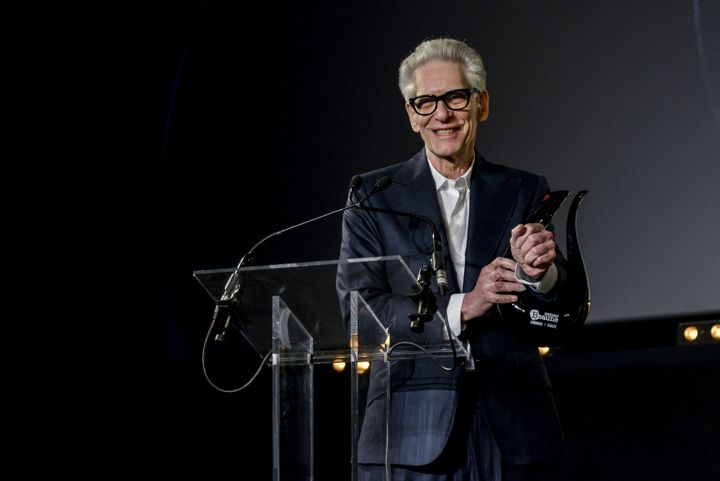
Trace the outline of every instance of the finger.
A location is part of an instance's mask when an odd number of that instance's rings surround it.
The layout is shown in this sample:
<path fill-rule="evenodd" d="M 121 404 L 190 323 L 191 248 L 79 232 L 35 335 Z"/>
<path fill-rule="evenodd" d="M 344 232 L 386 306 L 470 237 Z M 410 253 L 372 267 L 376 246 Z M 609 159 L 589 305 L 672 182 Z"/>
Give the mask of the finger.
<path fill-rule="evenodd" d="M 514 244 L 514 248 L 522 255 L 524 255 L 538 242 L 533 242 L 532 239 L 537 239 L 537 237 L 533 238 L 532 236 L 537 234 L 532 234 L 528 232 L 525 234 L 517 238 Z"/>
<path fill-rule="evenodd" d="M 497 280 L 501 281 L 510 282 L 517 282 L 517 278 L 515 274 L 515 269 L 511 270 L 503 270 L 502 272 L 502 276 L 500 276 Z"/>
<path fill-rule="evenodd" d="M 533 243 L 538 244 L 549 241 L 554 238 L 553 233 L 549 231 L 542 231 L 540 232 L 535 232 L 528 236 L 526 242 L 530 242 Z"/>
<path fill-rule="evenodd" d="M 529 255 L 533 254 L 533 249 L 535 252 L 534 258 L 535 257 L 549 250 L 551 246 L 554 246 L 554 238 L 550 232 L 543 232 L 534 234 L 527 238 L 523 244 L 519 247 L 520 254 L 524 259 Z"/>
<path fill-rule="evenodd" d="M 511 231 L 511 242 L 516 242 L 519 237 L 523 235 L 526 231 L 526 227 L 522 224 L 518 224 L 518 225 L 514 227 Z"/>
<path fill-rule="evenodd" d="M 530 265 L 531 267 L 542 270 L 546 270 L 548 268 L 556 261 L 557 257 L 555 253 L 549 253 L 539 257 L 534 260 Z"/>
<path fill-rule="evenodd" d="M 515 268 L 517 265 L 517 263 L 513 261 L 512 264 L 512 268 L 507 267 L 497 266 L 488 271 L 483 275 L 480 276 L 490 282 L 495 282 L 504 280 L 507 281 L 516 281 L 515 272 Z"/>
<path fill-rule="evenodd" d="M 493 283 L 490 290 L 497 294 L 504 293 L 519 292 L 523 292 L 527 289 L 523 284 L 515 281 L 500 281 Z"/>
<path fill-rule="evenodd" d="M 511 276 L 493 276 L 483 279 L 479 286 L 483 291 L 499 293 L 504 292 L 523 292 L 525 288 L 524 284 L 520 283 L 515 276 L 513 271 Z"/>
<path fill-rule="evenodd" d="M 500 269 L 515 271 L 516 262 L 515 260 L 502 257 L 496 257 L 490 264 L 495 270 Z"/>
<path fill-rule="evenodd" d="M 522 233 L 517 237 L 521 240 L 525 239 L 530 236 L 534 234 L 539 233 L 545 230 L 544 225 L 537 223 L 529 223 L 531 224 L 526 224 L 522 226 L 524 228 Z"/>
<path fill-rule="evenodd" d="M 518 296 L 514 295 L 502 294 L 497 294 L 499 295 L 495 295 L 491 302 L 495 304 L 507 304 L 514 303 L 518 301 Z"/>
<path fill-rule="evenodd" d="M 547 241 L 547 242 L 534 246 L 525 256 L 526 264 L 532 266 L 536 266 L 540 263 L 546 262 L 549 260 L 554 262 L 556 255 L 554 241 Z"/>
<path fill-rule="evenodd" d="M 524 257 L 526 262 L 530 264 L 537 258 L 546 254 L 554 250 L 554 243 L 549 241 L 534 245 L 525 253 Z"/>

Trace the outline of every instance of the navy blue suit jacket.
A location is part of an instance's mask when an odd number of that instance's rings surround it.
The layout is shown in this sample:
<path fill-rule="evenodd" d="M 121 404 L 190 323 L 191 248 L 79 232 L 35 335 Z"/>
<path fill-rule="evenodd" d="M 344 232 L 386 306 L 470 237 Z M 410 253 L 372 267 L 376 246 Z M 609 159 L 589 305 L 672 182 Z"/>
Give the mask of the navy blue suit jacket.
<path fill-rule="evenodd" d="M 522 340 L 492 310 L 481 319 L 471 320 L 465 333 L 472 348 L 481 399 L 494 437 L 503 457 L 513 463 L 524 464 L 548 457 L 562 449 L 563 438 L 556 412 L 549 380 L 536 346 Z M 393 361 L 390 366 L 392 392 L 391 401 L 389 457 L 392 464 L 416 466 L 428 464 L 438 457 L 448 441 L 456 415 L 459 398 L 459 383 L 464 370 L 462 366 L 447 373 L 427 359 L 418 358 L 410 361 Z M 547 191 L 547 181 L 542 177 L 528 172 L 489 163 L 477 155 L 472 175 L 467 248 L 463 288 L 465 292 L 472 290 L 483 266 L 505 253 L 513 226 L 523 222 L 532 207 Z M 416 219 L 351 209 L 345 213 L 340 257 L 344 259 L 396 255 L 400 255 L 414 274 L 428 261 L 432 252 L 431 229 Z M 448 275 L 449 291 L 445 299 L 437 296 L 439 312 L 446 316 L 446 303 L 451 294 L 460 292 L 449 251 L 433 178 L 424 149 L 408 161 L 383 168 L 362 175 L 363 185 L 356 196 L 363 198 L 380 177 L 390 176 L 393 184 L 370 199 L 371 206 L 420 214 L 432 220 L 441 232 Z M 427 323 L 423 334 L 411 333 L 407 314 L 416 311 L 416 304 L 404 295 L 393 293 L 391 283 L 383 272 L 367 272 L 350 280 L 340 272 L 337 283 L 341 300 L 345 305 L 351 288 L 358 289 L 384 324 L 390 326 L 391 342 L 411 340 L 422 344 L 441 339 L 443 326 L 440 322 Z M 366 408 L 359 444 L 359 462 L 383 464 L 385 455 L 385 392 L 387 377 L 387 366 L 377 363 L 371 369 Z M 564 260 L 560 258 L 558 264 L 560 274 L 558 283 L 551 293 L 561 292 L 564 281 Z M 437 294 L 437 287 L 433 280 L 432 290 Z"/>

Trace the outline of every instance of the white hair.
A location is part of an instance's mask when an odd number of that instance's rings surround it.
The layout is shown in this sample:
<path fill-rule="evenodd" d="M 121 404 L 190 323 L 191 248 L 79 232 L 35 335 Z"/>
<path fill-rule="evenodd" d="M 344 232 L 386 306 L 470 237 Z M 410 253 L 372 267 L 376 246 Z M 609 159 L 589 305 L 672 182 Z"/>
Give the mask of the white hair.
<path fill-rule="evenodd" d="M 486 90 L 486 72 L 480 55 L 472 48 L 462 41 L 449 38 L 438 38 L 425 41 L 419 44 L 411 54 L 402 61 L 399 70 L 399 86 L 403 96 L 406 101 L 417 94 L 414 75 L 416 69 L 433 60 L 444 60 L 456 63 L 460 65 L 465 80 L 470 88 L 476 88 L 482 92 Z"/>

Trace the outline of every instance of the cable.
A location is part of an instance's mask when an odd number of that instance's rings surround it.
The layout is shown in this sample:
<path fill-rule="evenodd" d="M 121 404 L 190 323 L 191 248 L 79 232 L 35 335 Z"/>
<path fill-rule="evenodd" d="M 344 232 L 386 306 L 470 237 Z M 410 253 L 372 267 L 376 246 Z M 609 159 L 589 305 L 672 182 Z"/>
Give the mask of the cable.
<path fill-rule="evenodd" d="M 458 359 L 457 352 L 454 341 L 458 339 L 449 327 L 449 323 L 443 315 L 443 324 L 453 352 L 453 364 L 449 367 L 441 364 L 436 358 L 436 357 L 419 344 L 409 341 L 403 341 L 393 344 L 387 351 L 388 356 L 397 346 L 407 345 L 412 346 L 424 352 L 428 358 L 440 368 L 445 371 L 452 371 L 462 364 Z"/>
<path fill-rule="evenodd" d="M 263 358 L 254 375 L 243 385 L 237 388 L 231 389 L 225 389 L 218 386 L 213 382 L 208 374 L 206 366 L 206 351 L 211 332 L 213 331 L 213 326 L 211 325 L 207 332 L 203 345 L 202 352 L 202 366 L 204 377 L 211 386 L 218 391 L 224 393 L 235 393 L 243 390 L 249 386 L 257 377 L 270 356 L 273 350 L 269 350 Z"/>
<path fill-rule="evenodd" d="M 453 365 L 448 367 L 440 363 L 433 354 L 419 344 L 409 341 L 401 341 L 392 345 L 385 353 L 389 356 L 394 349 L 400 346 L 406 345 L 414 347 L 420 350 L 435 364 L 441 369 L 447 372 L 454 370 L 463 363 L 458 361 L 457 352 L 454 341 L 458 339 L 450 329 L 448 321 L 443 317 L 443 323 L 453 351 Z M 391 386 L 391 373 L 390 358 L 388 357 L 388 361 L 386 388 L 385 417 L 385 451 L 384 455 L 385 475 L 385 481 L 391 481 L 391 469 L 389 461 L 389 444 L 390 440 L 389 436 L 390 426 Z"/>
<path fill-rule="evenodd" d="M 390 361 L 388 360 L 386 392 L 385 413 L 385 454 L 384 458 L 385 468 L 385 481 L 391 481 L 391 470 L 389 460 L 389 444 L 390 440 L 389 435 L 390 425 L 389 427 L 391 395 L 391 374 Z"/>

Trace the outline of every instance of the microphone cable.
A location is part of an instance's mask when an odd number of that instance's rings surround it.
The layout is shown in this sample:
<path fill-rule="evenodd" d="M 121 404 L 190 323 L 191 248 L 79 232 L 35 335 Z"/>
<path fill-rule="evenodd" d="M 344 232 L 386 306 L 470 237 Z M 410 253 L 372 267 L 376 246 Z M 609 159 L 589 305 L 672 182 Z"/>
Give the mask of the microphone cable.
<path fill-rule="evenodd" d="M 439 231 L 433 222 L 427 217 L 417 214 L 362 205 L 370 196 L 366 196 L 363 200 L 355 203 L 358 209 L 370 212 L 375 212 L 390 215 L 414 218 L 425 222 L 431 227 L 434 249 L 431 268 L 433 268 L 438 282 L 438 286 L 441 296 L 444 297 L 447 281 L 442 253 L 442 248 L 439 255 L 435 252 L 440 241 Z M 425 353 L 428 358 L 441 369 L 450 372 L 458 367 L 463 363 L 458 361 L 457 351 L 454 340 L 458 340 L 457 336 L 453 333 L 445 316 L 441 316 L 442 318 L 447 337 L 450 343 L 453 354 L 453 364 L 450 366 L 443 365 L 436 357 L 420 345 L 411 341 L 402 341 L 394 344 L 385 352 L 389 355 L 396 347 L 403 346 L 411 346 L 416 348 Z M 389 178 L 383 177 L 381 180 Z M 350 193 L 349 198 L 353 195 Z"/>
<path fill-rule="evenodd" d="M 203 374 L 207 382 L 215 389 L 220 392 L 230 394 L 239 392 L 247 388 L 258 376 L 269 358 L 271 354 L 272 350 L 269 350 L 262 359 L 257 369 L 250 379 L 246 383 L 239 387 L 231 389 L 222 388 L 213 382 L 208 373 L 206 365 L 206 350 L 209 338 L 213 330 L 213 326 L 211 325 L 207 332 L 202 349 L 201 359 Z"/>

